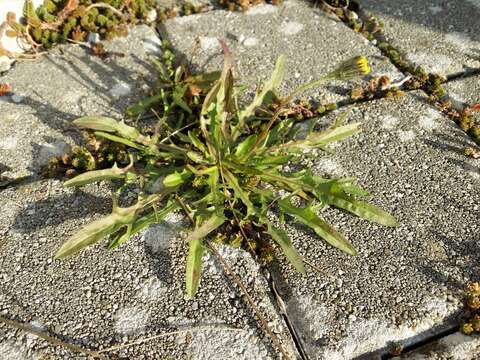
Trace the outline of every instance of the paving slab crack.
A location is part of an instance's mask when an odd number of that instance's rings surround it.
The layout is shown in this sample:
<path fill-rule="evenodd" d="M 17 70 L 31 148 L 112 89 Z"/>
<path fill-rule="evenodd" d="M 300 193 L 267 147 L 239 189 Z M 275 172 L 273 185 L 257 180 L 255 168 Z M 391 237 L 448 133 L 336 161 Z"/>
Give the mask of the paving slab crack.
<path fill-rule="evenodd" d="M 273 275 L 268 269 L 265 269 L 266 274 L 266 278 L 268 282 L 270 288 L 270 292 L 273 297 L 276 301 L 276 309 L 279 315 L 283 320 L 286 325 L 294 344 L 298 354 L 301 360 L 310 360 L 302 340 L 293 322 L 289 317 L 285 303 L 282 297 L 278 291 L 274 280 Z"/>
<path fill-rule="evenodd" d="M 432 105 L 438 110 L 449 117 L 452 120 L 469 136 L 480 146 L 480 126 L 469 112 L 469 106 L 460 107 L 455 105 L 448 93 L 442 85 L 459 77 L 466 76 L 476 76 L 480 74 L 480 69 L 471 69 L 467 70 L 462 74 L 454 74 L 450 78 L 426 71 L 424 66 L 415 64 L 407 59 L 405 55 L 388 41 L 383 31 L 383 22 L 374 16 L 364 11 L 360 4 L 356 1 L 344 0 L 320 0 L 320 7 L 328 13 L 334 14 L 350 28 L 356 32 L 360 33 L 382 52 L 398 70 L 407 75 L 411 75 L 412 79 L 405 84 L 405 89 L 416 90 L 421 90 L 425 92 L 429 98 Z"/>
<path fill-rule="evenodd" d="M 423 347 L 436 342 L 441 339 L 449 336 L 455 333 L 459 330 L 459 326 L 454 326 L 440 332 L 409 345 L 402 348 L 401 354 L 395 354 L 395 355 L 390 352 L 384 353 L 386 354 L 381 355 L 380 360 L 389 360 L 401 355 L 404 356 L 408 356 L 417 350 Z"/>

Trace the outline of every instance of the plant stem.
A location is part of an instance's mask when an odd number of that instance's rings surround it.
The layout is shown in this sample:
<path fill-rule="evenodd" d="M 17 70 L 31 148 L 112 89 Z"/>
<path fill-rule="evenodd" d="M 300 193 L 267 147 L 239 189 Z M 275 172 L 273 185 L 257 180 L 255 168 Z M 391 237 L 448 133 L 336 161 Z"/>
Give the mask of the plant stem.
<path fill-rule="evenodd" d="M 128 343 L 124 344 L 116 345 L 109 348 L 103 349 L 96 352 L 98 354 L 124 349 L 134 345 L 138 345 L 148 341 L 154 340 L 160 338 L 174 335 L 178 335 L 184 333 L 192 331 L 199 331 L 205 329 L 211 329 L 229 331 L 236 331 L 240 332 L 245 331 L 244 329 L 234 328 L 226 326 L 197 326 L 197 327 L 186 329 L 174 331 L 156 335 L 149 337 L 138 339 Z"/>
<path fill-rule="evenodd" d="M 280 352 L 283 356 L 283 358 L 288 360 L 292 358 L 290 356 L 283 347 L 278 338 L 270 329 L 267 322 L 255 304 L 253 299 L 239 277 L 236 275 L 215 247 L 212 244 L 208 243 L 206 245 L 210 251 L 214 253 L 217 257 L 226 271 L 241 290 L 245 296 L 246 300 L 254 311 L 262 326 L 264 330 L 271 339 L 273 344 Z"/>
<path fill-rule="evenodd" d="M 179 204 L 185 212 L 187 216 L 192 223 L 194 225 L 195 225 L 195 221 L 191 214 L 191 212 L 186 205 L 181 197 L 177 195 L 175 195 L 175 199 Z"/>
<path fill-rule="evenodd" d="M 4 317 L 0 315 L 0 321 L 10 326 L 34 335 L 54 345 L 60 346 L 68 349 L 74 352 L 77 352 L 94 357 L 95 358 L 107 360 L 105 356 L 96 351 L 85 349 L 77 345 L 66 342 L 59 339 L 55 337 L 48 335 L 43 332 L 33 329 L 28 326 L 24 324 Z"/>

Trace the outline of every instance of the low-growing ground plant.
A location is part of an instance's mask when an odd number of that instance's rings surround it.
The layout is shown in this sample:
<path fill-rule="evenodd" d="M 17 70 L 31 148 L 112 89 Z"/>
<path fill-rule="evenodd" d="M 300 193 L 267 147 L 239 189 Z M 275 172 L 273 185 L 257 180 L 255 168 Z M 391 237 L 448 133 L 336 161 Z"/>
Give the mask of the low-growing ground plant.
<path fill-rule="evenodd" d="M 480 334 L 480 283 L 475 282 L 468 284 L 468 285 L 465 291 L 465 311 L 467 319 L 463 323 L 460 327 L 460 329 L 465 335 Z"/>
<path fill-rule="evenodd" d="M 22 38 L 35 53 L 39 49 L 48 49 L 57 44 L 69 41 L 78 42 L 86 42 L 90 33 L 97 34 L 104 39 L 110 39 L 128 34 L 128 26 L 132 24 L 161 21 L 178 16 L 189 15 L 204 11 L 206 4 L 201 4 L 187 0 L 168 8 L 160 6 L 157 0 L 44 0 L 40 6 L 35 7 L 32 0 L 24 0 L 23 19 L 17 19 L 16 15 L 10 12 L 5 19 L 0 19 L 0 40 L 5 30 L 5 36 Z M 232 11 L 237 10 L 247 11 L 251 6 L 265 3 L 265 0 L 220 0 L 219 5 Z M 14 54 L 3 48 L 0 41 L 0 55 L 14 57 L 21 55 Z M 268 0 L 275 5 L 280 4 L 279 0 Z"/>
<path fill-rule="evenodd" d="M 103 180 L 114 180 L 121 184 L 113 195 L 112 213 L 87 225 L 65 242 L 56 254 L 56 258 L 68 257 L 106 237 L 111 237 L 107 248 L 114 249 L 148 226 L 159 222 L 172 212 L 181 211 L 195 224 L 186 239 L 189 248 L 186 266 L 186 287 L 188 296 L 193 297 L 199 286 L 203 255 L 207 237 L 222 227 L 234 227 L 240 235 L 237 244 L 254 251 L 265 242 L 279 246 L 294 268 L 301 273 L 305 273 L 302 257 L 294 247 L 286 232 L 277 225 L 272 213 L 277 212 L 279 221 L 284 221 L 285 214 L 308 226 L 320 237 L 333 246 L 355 256 L 356 251 L 344 236 L 318 215 L 318 210 L 327 206 L 333 206 L 368 220 L 387 226 L 397 226 L 397 221 L 390 214 L 358 198 L 369 195 L 356 184 L 354 178 L 322 178 L 305 169 L 287 172 L 283 166 L 293 162 L 297 163 L 306 150 L 315 149 L 327 150 L 330 143 L 344 139 L 359 132 L 359 123 L 337 124 L 323 131 L 315 131 L 310 126 L 306 135 L 298 136 L 298 121 L 288 116 L 293 99 L 305 91 L 333 79 L 351 79 L 368 74 L 371 70 L 365 57 L 353 58 L 319 79 L 300 87 L 284 98 L 276 91 L 284 76 L 285 56 L 278 59 L 271 77 L 247 104 L 242 103 L 242 88 L 236 85 L 233 73 L 234 63 L 227 46 L 221 41 L 224 52 L 224 66 L 222 72 L 191 75 L 184 66 L 173 67 L 173 53 L 166 51 L 163 56 L 166 63 L 157 63 L 160 73 L 159 85 L 154 94 L 128 109 L 127 113 L 134 117 L 151 110 L 156 116 L 156 124 L 141 130 L 124 122 L 101 116 L 86 116 L 73 121 L 78 127 L 93 131 L 96 138 L 103 138 L 126 147 L 129 165 L 85 172 L 65 182 L 65 187 L 76 187 Z M 136 185 L 140 189 L 137 201 L 129 206 L 121 207 L 118 200 L 126 186 Z"/>

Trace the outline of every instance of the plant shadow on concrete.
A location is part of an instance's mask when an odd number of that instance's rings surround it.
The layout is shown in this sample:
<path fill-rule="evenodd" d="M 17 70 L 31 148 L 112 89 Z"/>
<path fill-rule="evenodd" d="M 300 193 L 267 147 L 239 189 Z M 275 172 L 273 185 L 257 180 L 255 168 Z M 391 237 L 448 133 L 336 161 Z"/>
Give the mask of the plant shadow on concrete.
<path fill-rule="evenodd" d="M 67 147 L 66 141 L 78 145 L 82 144 L 85 139 L 70 122 L 82 114 L 95 109 L 100 112 L 117 116 L 122 114 L 131 101 L 139 100 L 139 92 L 133 91 L 125 96 L 118 96 L 111 90 L 120 84 L 127 84 L 132 88 L 146 84 L 154 78 L 155 70 L 149 62 L 145 60 L 145 55 L 139 55 L 135 52 L 138 48 L 128 50 L 128 59 L 123 56 L 114 55 L 106 58 L 101 58 L 92 54 L 88 47 L 76 45 L 58 46 L 48 54 L 37 59 L 35 63 L 21 64 L 23 73 L 17 78 L 11 80 L 16 86 L 14 93 L 18 91 L 22 98 L 21 103 L 17 105 L 20 110 L 40 121 L 54 132 L 62 134 L 63 140 L 45 136 L 40 139 L 32 140 L 32 147 L 31 162 L 28 167 L 33 175 L 21 180 L 22 184 L 36 181 L 40 179 L 36 174 L 40 174 L 45 161 L 44 157 L 45 153 L 44 144 L 53 144 L 58 143 Z M 53 80 L 59 84 L 57 91 L 41 91 L 43 82 L 48 83 Z M 152 43 L 147 52 L 147 56 L 156 55 L 156 49 Z M 13 69 L 4 77 L 4 81 L 10 82 L 10 76 L 17 71 Z M 31 86 L 32 77 L 39 85 L 28 91 L 24 91 Z M 75 108 L 68 99 L 72 96 L 76 98 Z M 65 93 L 65 100 L 58 96 L 58 91 Z M 119 46 L 114 42 L 111 47 L 122 47 L 124 43 Z M 143 42 L 152 41 L 146 37 Z M 95 92 L 95 97 L 89 96 Z M 73 87 L 67 85 L 74 83 Z M 138 69 L 133 72 L 132 68 Z M 71 92 L 72 87 L 75 92 Z"/>

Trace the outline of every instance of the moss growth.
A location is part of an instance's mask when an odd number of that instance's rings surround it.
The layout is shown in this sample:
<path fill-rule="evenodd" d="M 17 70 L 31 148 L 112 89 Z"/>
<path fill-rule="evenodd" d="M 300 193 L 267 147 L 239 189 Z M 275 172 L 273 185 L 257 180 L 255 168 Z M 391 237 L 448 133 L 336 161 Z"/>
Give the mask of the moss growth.
<path fill-rule="evenodd" d="M 390 99 L 401 97 L 405 93 L 396 87 L 392 86 L 390 80 L 388 76 L 384 75 L 384 76 L 373 77 L 366 85 L 356 87 L 351 90 L 350 94 L 350 98 L 352 102 L 361 102 L 381 98 L 392 98 Z"/>
<path fill-rule="evenodd" d="M 62 176 L 72 177 L 83 172 L 92 170 L 108 168 L 112 167 L 115 163 L 124 165 L 128 164 L 128 156 L 124 145 L 116 143 L 103 139 L 96 139 L 92 133 L 85 132 L 86 146 L 74 146 L 70 152 L 57 157 L 52 157 L 42 171 L 43 176 L 48 177 L 64 177 Z"/>
<path fill-rule="evenodd" d="M 78 4 L 71 0 L 46 0 L 36 10 L 31 0 L 26 0 L 24 11 L 27 27 L 17 23 L 11 25 L 19 35 L 23 35 L 34 47 L 41 47 L 47 50 L 57 43 L 65 42 L 69 40 L 80 41 L 85 41 L 86 37 L 89 32 L 99 33 L 105 39 L 128 35 L 127 25 L 146 22 L 149 12 L 155 9 L 158 15 L 158 20 L 161 21 L 181 15 L 189 15 L 203 11 L 205 6 L 186 1 L 181 7 L 165 8 L 159 7 L 156 0 L 78 0 Z M 239 9 L 244 11 L 255 5 L 268 2 L 275 5 L 279 4 L 281 0 L 220 0 L 220 4 L 232 11 Z"/>

